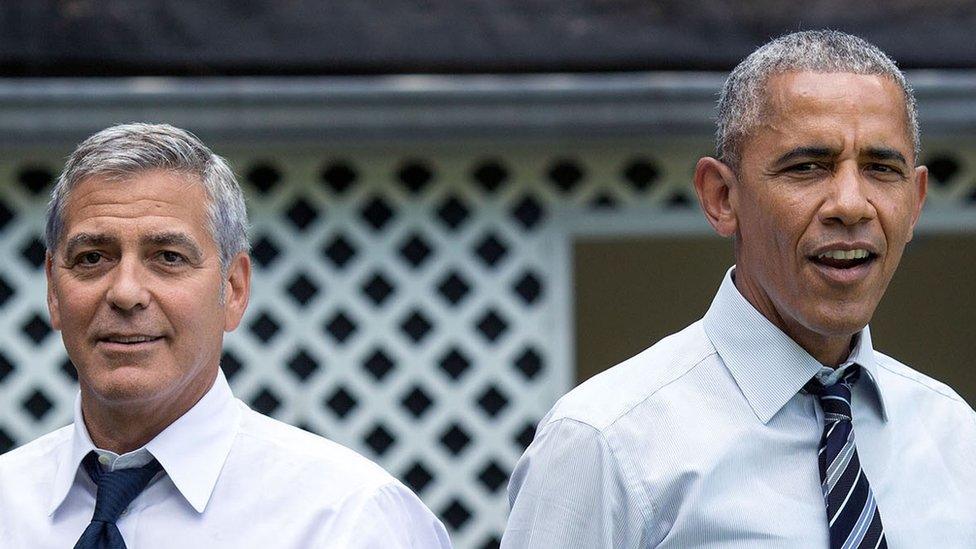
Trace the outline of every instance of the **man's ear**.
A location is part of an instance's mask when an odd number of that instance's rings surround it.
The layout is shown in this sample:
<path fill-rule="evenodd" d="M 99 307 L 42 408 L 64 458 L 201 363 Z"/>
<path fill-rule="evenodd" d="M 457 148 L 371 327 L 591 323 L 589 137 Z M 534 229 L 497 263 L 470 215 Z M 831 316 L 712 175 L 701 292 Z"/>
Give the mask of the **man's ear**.
<path fill-rule="evenodd" d="M 51 252 L 47 251 L 45 257 L 45 273 L 47 285 L 47 301 L 52 327 L 56 330 L 60 330 L 61 325 L 60 314 L 60 309 L 57 295 L 54 289 L 53 266 L 53 258 Z"/>
<path fill-rule="evenodd" d="M 237 328 L 248 305 L 251 276 L 251 264 L 249 254 L 242 251 L 233 258 L 227 270 L 227 277 L 224 282 L 224 300 L 225 322 L 224 330 L 230 332 Z"/>
<path fill-rule="evenodd" d="M 731 198 L 731 187 L 736 181 L 736 177 L 732 170 L 724 163 L 712 157 L 703 157 L 697 163 L 694 176 L 694 184 L 701 208 L 708 222 L 718 234 L 724 237 L 731 237 L 737 232 L 737 217 Z"/>
<path fill-rule="evenodd" d="M 914 172 L 914 176 L 916 199 L 910 227 L 908 241 L 912 239 L 915 226 L 920 216 L 925 200 L 927 192 L 928 169 L 924 166 L 917 166 Z"/>

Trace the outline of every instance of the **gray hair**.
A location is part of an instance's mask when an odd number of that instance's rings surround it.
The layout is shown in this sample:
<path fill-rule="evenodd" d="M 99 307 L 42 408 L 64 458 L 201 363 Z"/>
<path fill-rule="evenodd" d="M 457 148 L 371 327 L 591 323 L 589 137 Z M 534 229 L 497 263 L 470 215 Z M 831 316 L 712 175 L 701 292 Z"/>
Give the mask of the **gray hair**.
<path fill-rule="evenodd" d="M 788 72 L 853 73 L 886 77 L 899 86 L 904 96 L 907 122 L 916 160 L 921 150 L 915 97 L 903 74 L 892 59 L 875 46 L 855 36 L 832 30 L 817 30 L 792 33 L 772 40 L 753 52 L 734 68 L 727 79 L 719 99 L 716 139 L 717 157 L 735 170 L 739 165 L 742 141 L 760 120 L 765 103 L 765 85 L 771 76 Z"/>
<path fill-rule="evenodd" d="M 134 123 L 114 126 L 103 130 L 84 140 L 69 157 L 54 189 L 48 206 L 45 237 L 47 249 L 53 254 L 63 236 L 67 200 L 74 187 L 83 180 L 93 176 L 120 178 L 154 170 L 166 170 L 190 176 L 202 185 L 209 199 L 207 207 L 209 229 L 219 252 L 221 270 L 225 275 L 232 260 L 238 253 L 248 251 L 247 216 L 243 193 L 232 171 L 225 160 L 211 151 L 192 133 L 164 124 Z"/>

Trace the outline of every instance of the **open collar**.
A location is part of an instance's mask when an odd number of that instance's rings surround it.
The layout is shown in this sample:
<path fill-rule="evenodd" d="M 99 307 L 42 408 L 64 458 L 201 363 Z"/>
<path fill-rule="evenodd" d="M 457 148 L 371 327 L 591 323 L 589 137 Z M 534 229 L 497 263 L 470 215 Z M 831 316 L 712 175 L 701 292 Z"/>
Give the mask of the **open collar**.
<path fill-rule="evenodd" d="M 818 361 L 767 319 L 745 299 L 735 286 L 732 277 L 734 266 L 726 274 L 718 292 L 702 322 L 706 333 L 756 415 L 763 423 L 767 423 L 822 367 Z M 869 400 L 883 421 L 888 419 L 882 394 L 877 382 L 877 366 L 869 330 L 866 326 L 858 335 L 858 342 L 850 357 L 852 361 L 857 362 L 868 374 L 867 378 L 876 398 Z"/>
<path fill-rule="evenodd" d="M 205 395 L 189 410 L 150 441 L 145 447 L 159 462 L 180 493 L 197 512 L 202 513 L 206 507 L 238 431 L 241 413 L 223 373 L 219 369 L 214 383 Z M 71 444 L 63 446 L 55 475 L 49 508 L 49 515 L 54 514 L 66 498 L 73 484 L 83 458 L 95 447 L 85 426 L 81 410 L 80 393 L 75 402 L 74 423 Z"/>

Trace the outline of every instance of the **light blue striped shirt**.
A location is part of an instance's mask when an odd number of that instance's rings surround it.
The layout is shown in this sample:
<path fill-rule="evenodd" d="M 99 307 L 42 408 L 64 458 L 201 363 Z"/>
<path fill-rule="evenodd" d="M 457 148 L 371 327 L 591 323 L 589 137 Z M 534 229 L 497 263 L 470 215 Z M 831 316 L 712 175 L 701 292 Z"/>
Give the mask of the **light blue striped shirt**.
<path fill-rule="evenodd" d="M 704 319 L 588 381 L 564 396 L 541 422 L 535 439 L 517 464 L 509 486 L 511 513 L 502 548 L 805 548 L 830 547 L 817 455 L 824 417 L 817 398 L 800 390 L 823 366 L 746 302 L 734 286 L 729 271 Z M 853 392 L 853 420 L 859 456 L 880 508 L 889 548 L 976 548 L 976 413 L 953 390 L 872 349 L 870 331 L 864 328 L 849 359 L 864 368 Z"/>

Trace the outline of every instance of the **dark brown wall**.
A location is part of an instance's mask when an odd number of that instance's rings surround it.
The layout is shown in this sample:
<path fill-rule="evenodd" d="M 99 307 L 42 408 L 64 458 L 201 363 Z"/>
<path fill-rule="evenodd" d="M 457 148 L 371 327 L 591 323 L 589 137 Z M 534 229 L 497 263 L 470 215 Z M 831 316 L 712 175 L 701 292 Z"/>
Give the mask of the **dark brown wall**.
<path fill-rule="evenodd" d="M 717 237 L 688 238 L 642 238 L 607 240 L 579 240 L 575 246 L 575 311 L 578 379 L 582 380 L 634 354 L 701 317 L 707 309 L 725 271 L 732 262 L 730 243 Z M 871 324 L 874 347 L 952 386 L 971 403 L 976 404 L 976 336 L 972 333 L 976 322 L 976 235 L 918 236 L 911 244 Z"/>

